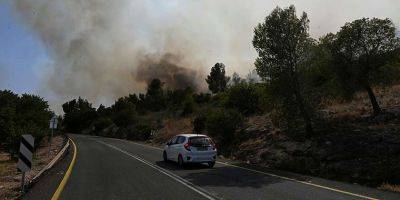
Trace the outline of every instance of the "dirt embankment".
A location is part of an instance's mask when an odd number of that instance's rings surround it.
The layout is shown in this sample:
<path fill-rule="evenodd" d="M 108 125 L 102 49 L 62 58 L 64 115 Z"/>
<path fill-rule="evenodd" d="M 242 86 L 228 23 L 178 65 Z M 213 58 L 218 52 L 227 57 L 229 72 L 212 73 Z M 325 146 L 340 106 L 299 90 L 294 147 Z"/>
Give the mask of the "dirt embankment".
<path fill-rule="evenodd" d="M 332 102 L 325 109 L 320 111 L 320 119 L 314 122 L 315 134 L 312 138 L 303 140 L 296 140 L 273 128 L 269 121 L 267 116 L 256 116 L 249 119 L 248 128 L 244 131 L 249 139 L 240 145 L 236 154 L 236 158 L 253 163 L 301 173 L 350 182 L 355 182 L 372 186 L 389 185 L 383 183 L 400 184 L 400 85 L 385 89 L 375 88 L 377 96 L 384 111 L 378 116 L 371 116 L 371 109 L 367 93 L 358 93 L 353 101 L 344 103 Z"/>
<path fill-rule="evenodd" d="M 0 152 L 0 199 L 13 199 L 17 198 L 20 194 L 21 177 L 21 173 L 17 169 L 17 160 L 11 159 L 8 154 L 4 152 Z M 50 146 L 45 138 L 42 143 L 36 151 L 34 155 L 32 166 L 32 170 L 26 173 L 26 181 L 32 180 L 34 176 L 48 164 L 58 153 L 62 148 L 66 141 L 66 139 L 63 135 L 54 137 Z"/>

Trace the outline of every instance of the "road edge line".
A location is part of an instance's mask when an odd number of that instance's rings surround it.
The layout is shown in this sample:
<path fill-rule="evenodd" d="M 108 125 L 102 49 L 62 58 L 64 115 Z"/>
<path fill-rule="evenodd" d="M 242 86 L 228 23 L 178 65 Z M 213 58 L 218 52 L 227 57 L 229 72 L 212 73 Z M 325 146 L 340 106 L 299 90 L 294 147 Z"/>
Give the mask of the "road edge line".
<path fill-rule="evenodd" d="M 266 175 L 278 178 L 303 184 L 319 188 L 329 190 L 335 192 L 344 194 L 361 198 L 372 200 L 379 200 L 379 199 L 350 192 L 334 188 L 317 184 L 309 182 L 297 180 L 297 179 L 287 177 L 274 174 L 270 173 L 243 167 L 227 163 L 217 161 L 217 163 L 223 164 L 224 165 L 233 167 L 249 171 Z"/>
<path fill-rule="evenodd" d="M 377 198 L 371 197 L 346 191 L 331 187 L 321 185 L 309 182 L 298 180 L 294 178 L 287 177 L 278 175 L 249 168 L 243 167 L 228 163 L 217 161 L 216 162 L 216 163 L 237 168 L 248 171 L 262 174 L 282 179 L 299 183 L 327 190 L 335 192 L 357 197 L 366 199 L 371 200 L 380 200 Z M 162 151 L 163 149 L 153 146 L 145 144 L 139 143 L 133 141 L 125 140 L 126 141 L 142 146 L 151 148 L 156 149 Z M 123 139 L 118 139 L 121 140 Z"/>
<path fill-rule="evenodd" d="M 76 146 L 74 142 L 71 138 L 68 139 L 71 141 L 72 145 L 74 148 L 74 152 L 73 157 L 69 166 L 62 180 L 57 189 L 53 195 L 51 199 L 52 200 L 58 200 L 72 172 L 72 170 L 74 166 L 76 160 L 77 150 Z"/>

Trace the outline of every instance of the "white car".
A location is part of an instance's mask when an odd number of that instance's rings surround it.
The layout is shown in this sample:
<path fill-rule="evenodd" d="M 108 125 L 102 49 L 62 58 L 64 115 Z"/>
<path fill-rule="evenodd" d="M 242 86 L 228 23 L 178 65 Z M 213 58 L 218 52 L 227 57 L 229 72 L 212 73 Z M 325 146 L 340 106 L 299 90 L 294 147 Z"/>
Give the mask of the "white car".
<path fill-rule="evenodd" d="M 217 150 L 214 143 L 211 138 L 205 135 L 197 134 L 180 134 L 175 136 L 165 145 L 163 153 L 163 158 L 165 162 L 169 160 L 178 162 L 179 166 L 183 167 L 182 166 L 187 163 L 207 163 L 210 168 L 214 166 L 216 160 Z"/>

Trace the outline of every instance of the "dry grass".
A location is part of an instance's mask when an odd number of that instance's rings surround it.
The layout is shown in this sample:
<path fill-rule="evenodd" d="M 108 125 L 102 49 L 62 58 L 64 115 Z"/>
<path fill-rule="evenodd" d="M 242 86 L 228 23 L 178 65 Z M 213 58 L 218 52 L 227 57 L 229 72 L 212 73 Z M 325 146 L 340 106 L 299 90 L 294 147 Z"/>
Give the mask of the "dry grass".
<path fill-rule="evenodd" d="M 378 187 L 378 189 L 390 191 L 396 192 L 400 192 L 400 185 L 394 185 L 387 183 L 386 183 L 382 184 L 382 185 Z"/>
<path fill-rule="evenodd" d="M 365 115 L 369 115 L 372 113 L 372 109 L 370 101 L 367 93 L 362 91 L 356 94 L 353 99 L 349 102 L 344 102 L 346 103 L 335 101 L 327 103 L 327 110 L 336 117 L 356 117 Z M 383 109 L 391 109 L 400 107 L 400 85 L 396 85 L 391 87 L 377 87 L 373 88 L 378 101 L 380 105 Z"/>
<path fill-rule="evenodd" d="M 153 142 L 160 143 L 164 143 L 166 142 L 175 135 L 185 133 L 193 133 L 193 129 L 192 118 L 190 117 L 186 118 L 182 118 L 176 119 L 173 118 L 171 119 L 166 119 L 164 122 L 164 128 L 160 129 L 158 133 L 153 140 Z"/>

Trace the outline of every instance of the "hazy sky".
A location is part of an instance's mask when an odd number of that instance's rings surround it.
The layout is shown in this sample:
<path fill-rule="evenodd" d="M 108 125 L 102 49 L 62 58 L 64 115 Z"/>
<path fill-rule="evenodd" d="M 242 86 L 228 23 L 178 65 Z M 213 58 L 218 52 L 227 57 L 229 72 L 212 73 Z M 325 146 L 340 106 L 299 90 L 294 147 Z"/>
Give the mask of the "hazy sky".
<path fill-rule="evenodd" d="M 167 1 L 159 0 L 152 1 L 126 0 L 111 1 L 107 0 L 89 0 L 85 1 L 71 0 L 0 0 L 0 89 L 9 89 L 19 93 L 33 93 L 45 97 L 50 103 L 53 109 L 60 113 L 60 103 L 79 96 L 87 98 L 96 104 L 111 104 L 116 97 L 143 90 L 145 83 L 136 80 L 135 72 L 143 57 L 148 55 L 151 59 L 160 60 L 164 54 L 169 53 L 176 55 L 175 64 L 192 70 L 201 75 L 207 73 L 212 65 L 217 62 L 223 62 L 227 67 L 228 75 L 235 71 L 243 76 L 253 69 L 253 64 L 256 54 L 251 44 L 254 26 L 261 22 L 275 6 L 286 7 L 293 3 L 299 15 L 303 10 L 308 14 L 310 21 L 310 33 L 315 39 L 329 32 L 335 32 L 346 22 L 365 17 L 391 18 L 398 28 L 400 24 L 400 0 L 313 0 L 293 1 L 249 0 L 245 1 L 233 0 L 206 1 L 172 0 Z"/>

